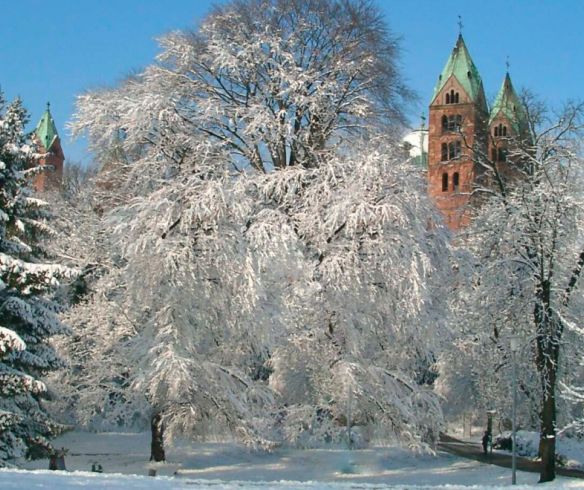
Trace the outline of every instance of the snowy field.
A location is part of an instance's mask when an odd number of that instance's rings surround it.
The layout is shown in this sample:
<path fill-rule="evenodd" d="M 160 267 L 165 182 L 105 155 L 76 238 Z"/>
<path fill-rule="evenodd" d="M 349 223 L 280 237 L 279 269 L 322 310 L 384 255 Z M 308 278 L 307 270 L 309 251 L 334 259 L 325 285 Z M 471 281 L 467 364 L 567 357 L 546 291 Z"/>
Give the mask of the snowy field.
<path fill-rule="evenodd" d="M 340 450 L 283 450 L 268 454 L 253 453 L 232 444 L 183 444 L 167 451 L 168 464 L 152 466 L 148 463 L 149 451 L 149 434 L 92 434 L 72 432 L 56 440 L 56 445 L 69 448 L 70 452 L 66 458 L 68 472 L 51 472 L 46 470 L 49 461 L 17 462 L 30 471 L 16 470 L 0 470 L 0 489 L 127 489 L 191 489 L 195 488 L 219 490 L 230 489 L 335 489 L 360 490 L 394 488 L 418 488 L 441 487 L 451 490 L 459 488 L 494 488 L 508 486 L 510 482 L 510 470 L 441 453 L 437 456 L 415 455 L 398 448 L 380 448 L 354 451 Z M 584 480 L 558 478 L 556 482 L 544 485 L 543 488 L 584 488 Z M 518 488 L 536 485 L 538 474 L 518 472 Z M 88 472 L 94 462 L 103 465 L 104 475 Z M 155 467 L 159 476 L 154 478 L 146 476 L 149 469 Z"/>

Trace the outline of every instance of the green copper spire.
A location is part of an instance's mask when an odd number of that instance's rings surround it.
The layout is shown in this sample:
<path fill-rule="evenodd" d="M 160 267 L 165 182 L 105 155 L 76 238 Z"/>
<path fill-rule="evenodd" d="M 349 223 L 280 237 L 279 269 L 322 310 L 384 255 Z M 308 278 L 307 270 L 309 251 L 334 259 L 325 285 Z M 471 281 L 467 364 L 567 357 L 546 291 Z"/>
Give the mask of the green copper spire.
<path fill-rule="evenodd" d="M 489 120 L 489 124 L 497 117 L 502 114 L 514 128 L 515 132 L 520 134 L 524 132 L 528 127 L 526 111 L 523 105 L 516 93 L 513 87 L 509 73 L 507 72 L 500 90 L 496 98 L 491 111 Z"/>
<path fill-rule="evenodd" d="M 50 111 L 50 103 L 47 103 L 47 108 L 43 115 L 39 121 L 35 130 L 35 133 L 40 142 L 44 147 L 47 152 L 51 147 L 57 138 L 58 134 L 53 118 Z"/>
<path fill-rule="evenodd" d="M 477 102 L 481 96 L 484 99 L 482 80 L 465 44 L 461 33 L 459 35 L 456 44 L 442 72 L 434 89 L 433 100 L 444 86 L 451 76 L 454 76 L 466 92 L 472 101 Z"/>

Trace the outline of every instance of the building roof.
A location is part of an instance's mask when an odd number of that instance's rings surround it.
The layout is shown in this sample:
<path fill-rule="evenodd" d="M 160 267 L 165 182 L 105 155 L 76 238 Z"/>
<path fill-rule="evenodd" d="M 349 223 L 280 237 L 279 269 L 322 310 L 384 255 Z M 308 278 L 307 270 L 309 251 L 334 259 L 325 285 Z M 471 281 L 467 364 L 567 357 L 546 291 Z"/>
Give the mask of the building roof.
<path fill-rule="evenodd" d="M 528 128 L 527 115 L 523 104 L 517 95 L 513 87 L 509 73 L 507 71 L 505 78 L 496 98 L 490 113 L 489 124 L 497 117 L 501 114 L 512 124 L 516 132 L 523 132 Z"/>
<path fill-rule="evenodd" d="M 439 76 L 438 81 L 434 89 L 433 100 L 444 86 L 451 76 L 455 77 L 473 101 L 477 101 L 481 95 L 484 97 L 482 81 L 479 72 L 472 59 L 463 39 L 462 34 L 459 34 L 456 44 L 452 51 L 444 68 Z"/>
<path fill-rule="evenodd" d="M 51 104 L 47 103 L 47 107 L 44 113 L 38 123 L 35 130 L 35 134 L 40 142 L 44 147 L 46 151 L 49 151 L 54 142 L 58 138 L 58 134 L 56 126 L 50 111 L 50 105 Z"/>

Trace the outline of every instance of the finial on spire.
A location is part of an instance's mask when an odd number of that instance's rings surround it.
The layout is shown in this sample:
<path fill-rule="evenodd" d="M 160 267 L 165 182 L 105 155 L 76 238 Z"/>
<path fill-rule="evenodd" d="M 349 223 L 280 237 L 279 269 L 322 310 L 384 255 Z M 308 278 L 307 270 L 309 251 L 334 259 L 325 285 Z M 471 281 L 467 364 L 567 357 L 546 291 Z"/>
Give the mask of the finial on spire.
<path fill-rule="evenodd" d="M 506 72 L 509 73 L 510 68 L 510 64 L 509 57 L 507 54 L 506 61 Z"/>
<path fill-rule="evenodd" d="M 51 110 L 50 109 L 50 102 L 47 102 L 47 111 Z"/>
<path fill-rule="evenodd" d="M 458 19 L 459 35 L 462 35 L 462 31 L 464 26 L 462 20 L 462 16 L 460 15 L 458 15 Z"/>
<path fill-rule="evenodd" d="M 425 129 L 426 118 L 424 113 L 422 112 L 420 116 L 421 118 L 421 128 L 422 130 Z"/>

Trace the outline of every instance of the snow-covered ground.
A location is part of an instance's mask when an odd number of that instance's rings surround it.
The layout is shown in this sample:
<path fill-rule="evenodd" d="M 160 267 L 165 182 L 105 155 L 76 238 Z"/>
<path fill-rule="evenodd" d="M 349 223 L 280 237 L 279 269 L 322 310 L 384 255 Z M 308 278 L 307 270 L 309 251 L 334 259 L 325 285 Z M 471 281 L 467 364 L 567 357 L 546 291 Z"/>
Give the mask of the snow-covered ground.
<path fill-rule="evenodd" d="M 268 454 L 253 453 L 235 445 L 222 443 L 192 444 L 183 443 L 166 452 L 170 463 L 156 466 L 158 477 L 148 477 L 149 434 L 96 434 L 72 432 L 55 441 L 57 446 L 67 447 L 70 451 L 66 458 L 68 472 L 47 472 L 48 461 L 19 462 L 26 470 L 0 470 L 0 486 L 1 490 L 16 489 L 119 489 L 132 490 L 144 488 L 155 489 L 195 488 L 219 490 L 241 489 L 348 489 L 421 488 L 447 486 L 449 490 L 466 487 L 502 487 L 510 484 L 510 470 L 440 453 L 438 456 L 416 455 L 400 448 L 379 448 L 353 451 L 343 450 L 281 450 Z M 552 484 L 547 484 L 544 488 L 584 488 L 584 480 L 559 478 Z M 527 486 L 537 483 L 537 474 L 518 472 L 518 484 Z M 103 465 L 104 474 L 88 472 L 94 462 Z"/>

